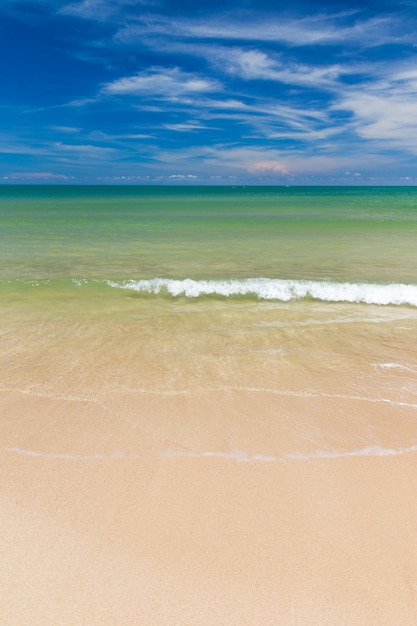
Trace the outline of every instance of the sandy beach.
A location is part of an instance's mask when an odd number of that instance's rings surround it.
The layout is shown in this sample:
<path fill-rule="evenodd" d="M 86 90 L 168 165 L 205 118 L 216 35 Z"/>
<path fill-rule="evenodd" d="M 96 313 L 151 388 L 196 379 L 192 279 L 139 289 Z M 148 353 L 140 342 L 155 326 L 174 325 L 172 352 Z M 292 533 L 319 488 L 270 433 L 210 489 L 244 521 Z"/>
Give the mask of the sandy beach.
<path fill-rule="evenodd" d="M 273 460 L 179 453 L 156 454 L 151 448 L 149 434 L 135 431 L 126 424 L 106 429 L 107 415 L 96 406 L 68 407 L 64 400 L 51 407 L 48 400 L 2 393 L 2 412 L 7 410 L 8 420 L 2 424 L 2 516 L 1 613 L 6 624 L 272 624 L 413 624 L 416 610 L 417 505 L 414 484 L 416 452 L 387 455 L 356 455 L 344 457 Z M 73 425 L 74 416 L 89 423 L 80 441 Z M 17 433 L 27 432 L 23 449 L 13 448 Z M 56 427 L 67 419 L 73 424 L 62 430 Z"/>
<path fill-rule="evenodd" d="M 286 378 L 276 356 L 274 369 L 264 353 L 252 352 L 251 368 L 229 345 L 228 374 L 223 389 L 213 378 L 210 356 L 218 358 L 219 341 L 228 342 L 220 312 L 218 331 L 212 334 L 212 348 L 188 353 L 188 362 L 202 364 L 197 378 L 178 365 L 177 384 L 165 374 L 165 389 L 155 387 L 155 371 L 160 365 L 151 333 L 142 338 L 151 357 L 136 390 L 119 385 L 129 372 L 133 381 L 135 373 L 129 360 L 128 341 L 118 357 L 99 350 L 84 326 L 77 336 L 67 321 L 57 336 L 57 320 L 45 322 L 31 342 L 21 318 L 18 345 L 4 342 L 8 370 L 0 396 L 1 430 L 1 537 L 3 558 L 0 565 L 0 612 L 4 624 L 83 625 L 177 624 L 412 625 L 417 611 L 417 499 L 415 491 L 417 428 L 412 400 L 414 372 L 402 368 L 380 367 L 378 376 L 371 380 L 371 366 L 340 374 L 330 363 L 316 363 L 310 378 L 296 376 L 296 363 L 284 359 Z M 395 359 L 412 358 L 406 338 L 403 343 L 386 328 L 384 344 L 379 342 L 380 325 L 373 324 L 377 337 L 368 328 L 368 345 L 356 344 L 355 357 L 384 359 L 395 343 Z M 61 337 L 60 351 L 66 355 L 67 375 L 50 382 L 60 365 L 47 369 L 39 336 Z M 178 320 L 168 345 L 174 358 L 181 340 L 181 325 Z M 310 324 L 303 340 L 307 346 L 317 328 Z M 249 377 L 265 381 L 265 388 L 248 386 Z M 272 315 L 270 307 L 258 307 L 261 319 Z M 270 327 L 261 327 L 273 343 Z M 17 350 L 19 363 L 11 366 Z M 413 332 L 411 312 L 407 323 Z M 76 356 L 78 367 L 69 367 Z M 362 396 L 356 388 L 362 380 Z M 94 328 L 103 332 L 97 319 Z"/>
<path fill-rule="evenodd" d="M 417 374 L 416 195 L 396 189 L 252 189 L 67 187 L 7 187 L 0 202 L 3 240 L 0 249 L 0 625 L 10 626 L 414 626 L 417 622 Z"/>

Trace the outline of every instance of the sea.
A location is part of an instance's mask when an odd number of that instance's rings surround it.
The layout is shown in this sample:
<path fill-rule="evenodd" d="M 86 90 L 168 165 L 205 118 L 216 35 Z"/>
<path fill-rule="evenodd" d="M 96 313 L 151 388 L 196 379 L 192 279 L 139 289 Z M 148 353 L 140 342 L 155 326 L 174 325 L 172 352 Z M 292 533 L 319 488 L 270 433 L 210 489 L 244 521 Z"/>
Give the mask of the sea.
<path fill-rule="evenodd" d="M 295 455 L 398 454 L 417 445 L 417 263 L 417 187 L 105 186 L 4 185 L 0 187 L 0 388 L 51 397 L 89 400 L 108 406 L 117 394 L 137 398 L 118 407 L 126 418 L 147 423 L 146 411 L 137 409 L 144 393 L 161 394 L 168 415 L 170 395 L 199 394 L 204 400 L 200 415 L 184 406 L 184 419 L 194 421 L 192 443 L 177 439 L 178 449 L 191 450 L 190 454 L 236 454 L 238 459 L 272 459 Z M 227 415 L 231 426 L 221 440 L 198 445 L 198 419 L 205 419 L 210 394 L 218 394 L 209 412 Z M 252 448 L 239 438 L 239 423 L 254 419 L 265 436 Z M 292 423 L 291 445 L 281 446 L 275 423 L 287 430 Z M 257 414 L 257 398 L 263 397 L 261 413 Z"/>

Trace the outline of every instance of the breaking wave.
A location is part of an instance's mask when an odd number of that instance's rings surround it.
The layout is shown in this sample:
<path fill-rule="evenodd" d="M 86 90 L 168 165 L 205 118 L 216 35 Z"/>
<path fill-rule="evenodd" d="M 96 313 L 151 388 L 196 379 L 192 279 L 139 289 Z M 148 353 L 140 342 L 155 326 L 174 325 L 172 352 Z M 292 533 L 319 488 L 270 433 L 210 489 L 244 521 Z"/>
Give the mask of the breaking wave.
<path fill-rule="evenodd" d="M 114 288 L 129 290 L 145 294 L 165 294 L 174 297 L 181 297 L 196 298 L 209 295 L 225 297 L 242 296 L 253 296 L 261 300 L 273 300 L 287 302 L 293 300 L 312 299 L 320 301 L 333 302 L 362 303 L 380 305 L 404 305 L 417 306 L 417 285 L 410 285 L 397 283 L 385 284 L 358 282 L 345 282 L 256 278 L 221 280 L 207 280 L 154 278 L 152 279 L 130 280 L 118 282 L 112 281 L 107 281 L 108 285 Z"/>

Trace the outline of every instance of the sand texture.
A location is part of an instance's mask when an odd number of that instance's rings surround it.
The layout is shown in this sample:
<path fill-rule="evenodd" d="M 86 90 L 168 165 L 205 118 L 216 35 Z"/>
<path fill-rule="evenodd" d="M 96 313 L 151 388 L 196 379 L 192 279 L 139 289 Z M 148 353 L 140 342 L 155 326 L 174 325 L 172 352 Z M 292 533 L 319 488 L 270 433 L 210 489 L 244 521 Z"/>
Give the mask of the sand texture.
<path fill-rule="evenodd" d="M 269 306 L 248 314 L 254 324 L 248 328 L 245 310 L 231 320 L 229 306 L 208 321 L 180 314 L 169 324 L 160 319 L 135 327 L 129 319 L 116 337 L 99 317 L 92 322 L 52 319 L 36 323 L 27 312 L 3 325 L 2 385 L 0 392 L 0 548 L 0 622 L 8 626 L 84 626 L 177 625 L 411 626 L 417 622 L 417 430 L 415 392 L 416 364 L 414 312 L 385 314 L 386 320 L 360 322 L 347 311 L 331 325 L 332 308 L 317 310 L 316 318 L 303 324 L 302 313 L 293 312 L 293 326 L 272 323 L 283 315 Z"/>

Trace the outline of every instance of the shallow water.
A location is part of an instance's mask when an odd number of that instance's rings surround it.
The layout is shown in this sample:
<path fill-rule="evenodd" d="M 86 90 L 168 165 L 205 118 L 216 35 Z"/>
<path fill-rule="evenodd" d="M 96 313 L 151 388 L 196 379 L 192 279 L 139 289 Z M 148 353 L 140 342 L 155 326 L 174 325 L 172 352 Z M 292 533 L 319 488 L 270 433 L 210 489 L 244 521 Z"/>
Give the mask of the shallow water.
<path fill-rule="evenodd" d="M 200 454 L 224 452 L 239 448 L 243 454 L 277 457 L 288 455 L 347 454 L 355 450 L 402 450 L 417 445 L 417 430 L 413 424 L 417 413 L 417 245 L 417 190 L 394 188 L 174 188 L 4 187 L 0 189 L 1 248 L 0 253 L 0 288 L 2 389 L 50 397 L 94 401 L 119 418 L 147 424 L 149 430 L 163 429 L 153 416 L 169 414 L 169 394 L 185 394 L 184 416 L 194 434 L 199 432 L 199 414 L 215 415 L 212 440 L 190 438 L 183 421 L 174 426 L 176 447 Z M 260 432 L 257 446 L 248 449 L 247 422 Z M 145 394 L 159 394 L 161 406 L 145 402 Z"/>

